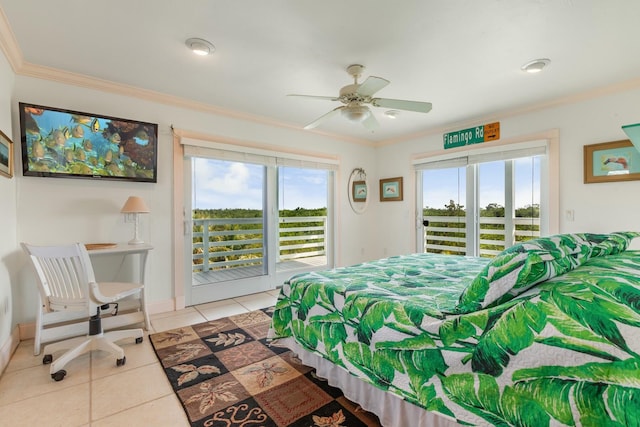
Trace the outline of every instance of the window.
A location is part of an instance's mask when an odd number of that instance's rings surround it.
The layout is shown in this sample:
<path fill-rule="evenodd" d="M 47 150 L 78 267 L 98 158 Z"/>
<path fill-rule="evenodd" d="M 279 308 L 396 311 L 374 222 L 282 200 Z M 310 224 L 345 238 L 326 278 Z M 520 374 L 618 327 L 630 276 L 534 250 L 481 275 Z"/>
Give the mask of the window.
<path fill-rule="evenodd" d="M 438 253 L 492 257 L 517 242 L 548 234 L 548 221 L 541 217 L 548 209 L 541 200 L 541 194 L 549 194 L 541 175 L 547 162 L 547 145 L 540 143 L 532 143 L 524 146 L 504 147 L 499 151 L 471 151 L 463 156 L 445 158 L 423 159 L 414 163 L 421 192 L 418 194 L 422 226 L 418 231 L 419 251 Z"/>
<path fill-rule="evenodd" d="M 188 179 L 186 194 L 191 195 L 185 202 L 186 231 L 185 242 L 185 262 L 189 265 L 187 283 L 191 283 L 190 292 L 185 292 L 188 305 L 196 304 L 273 289 L 296 271 L 308 271 L 333 265 L 332 247 L 333 177 L 337 164 L 316 161 L 296 155 L 278 157 L 255 150 L 244 152 L 201 146 L 185 145 L 185 175 Z"/>

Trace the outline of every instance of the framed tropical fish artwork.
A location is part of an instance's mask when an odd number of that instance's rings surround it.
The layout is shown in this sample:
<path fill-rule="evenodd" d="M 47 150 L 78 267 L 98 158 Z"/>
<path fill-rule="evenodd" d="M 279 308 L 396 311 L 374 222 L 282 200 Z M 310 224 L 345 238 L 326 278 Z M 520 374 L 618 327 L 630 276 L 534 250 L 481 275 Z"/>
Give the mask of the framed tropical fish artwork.
<path fill-rule="evenodd" d="M 158 126 L 156 124 L 69 110 L 24 103 L 19 103 L 23 176 L 124 180 L 156 183 L 157 177 Z"/>

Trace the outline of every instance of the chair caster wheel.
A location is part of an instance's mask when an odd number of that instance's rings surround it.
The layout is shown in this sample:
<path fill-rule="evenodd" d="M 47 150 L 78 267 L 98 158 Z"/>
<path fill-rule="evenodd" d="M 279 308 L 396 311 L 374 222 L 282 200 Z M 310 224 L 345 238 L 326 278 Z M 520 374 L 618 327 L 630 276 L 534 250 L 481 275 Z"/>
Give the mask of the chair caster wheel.
<path fill-rule="evenodd" d="M 51 354 L 48 354 L 44 355 L 42 363 L 44 364 L 48 364 L 52 363 L 53 358 Z"/>
<path fill-rule="evenodd" d="M 143 337 L 138 337 L 140 338 L 136 338 L 135 343 L 138 344 L 142 343 L 143 341 Z"/>
<path fill-rule="evenodd" d="M 51 374 L 52 379 L 53 379 L 57 382 L 63 380 L 66 375 L 66 370 L 61 370 Z"/>
<path fill-rule="evenodd" d="M 126 361 L 126 356 L 121 359 L 117 359 L 116 362 L 116 366 L 121 366 L 125 365 Z"/>

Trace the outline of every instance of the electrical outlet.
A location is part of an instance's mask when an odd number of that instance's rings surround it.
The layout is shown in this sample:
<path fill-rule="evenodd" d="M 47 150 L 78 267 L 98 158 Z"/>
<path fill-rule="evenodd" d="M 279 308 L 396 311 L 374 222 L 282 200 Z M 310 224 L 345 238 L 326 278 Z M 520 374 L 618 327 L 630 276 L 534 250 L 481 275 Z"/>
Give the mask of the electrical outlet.
<path fill-rule="evenodd" d="M 573 209 L 569 209 L 565 211 L 565 219 L 568 221 L 574 221 L 575 215 L 575 213 Z"/>

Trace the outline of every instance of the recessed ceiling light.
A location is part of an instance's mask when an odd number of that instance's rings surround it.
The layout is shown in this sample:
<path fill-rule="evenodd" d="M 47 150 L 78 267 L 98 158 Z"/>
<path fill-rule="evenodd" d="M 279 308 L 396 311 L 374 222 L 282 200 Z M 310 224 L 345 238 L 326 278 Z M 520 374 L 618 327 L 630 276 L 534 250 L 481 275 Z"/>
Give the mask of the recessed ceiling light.
<path fill-rule="evenodd" d="M 529 62 L 525 64 L 521 67 L 521 70 L 528 73 L 537 73 L 542 71 L 544 67 L 546 67 L 550 62 L 550 60 L 546 58 L 542 58 L 540 59 L 536 59 Z"/>
<path fill-rule="evenodd" d="M 398 110 L 389 110 L 384 113 L 388 118 L 393 119 L 397 118 L 397 117 L 400 113 L 400 111 Z"/>
<path fill-rule="evenodd" d="M 188 38 L 185 43 L 188 48 L 194 53 L 201 56 L 212 55 L 215 50 L 215 46 L 211 43 L 206 40 L 198 38 Z"/>

